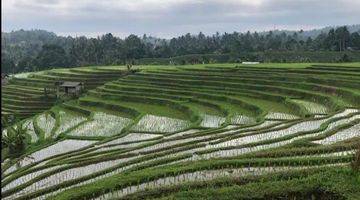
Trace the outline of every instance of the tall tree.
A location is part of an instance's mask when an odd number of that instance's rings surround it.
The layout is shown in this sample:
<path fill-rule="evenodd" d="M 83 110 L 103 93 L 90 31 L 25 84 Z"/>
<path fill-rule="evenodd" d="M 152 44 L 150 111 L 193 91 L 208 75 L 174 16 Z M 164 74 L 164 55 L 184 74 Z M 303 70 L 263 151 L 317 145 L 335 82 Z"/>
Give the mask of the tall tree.
<path fill-rule="evenodd" d="M 126 55 L 126 59 L 137 59 L 143 57 L 143 56 L 145 52 L 145 46 L 144 44 L 138 36 L 134 35 L 131 35 L 127 37 L 124 42 Z"/>
<path fill-rule="evenodd" d="M 95 38 L 79 37 L 74 38 L 70 37 L 61 37 L 57 36 L 53 33 L 38 30 L 30 31 L 26 31 L 22 30 L 14 32 L 2 34 L 2 70 L 11 73 L 33 70 L 37 67 L 41 70 L 53 67 L 97 65 L 102 65 L 123 64 L 128 60 L 143 58 L 165 58 L 181 56 L 191 54 L 230 54 L 236 56 L 250 52 L 279 51 L 302 51 L 307 50 L 338 51 L 343 51 L 350 47 L 356 49 L 360 49 L 359 32 L 354 32 L 355 28 L 351 28 L 352 35 L 347 27 L 339 27 L 319 34 L 315 38 L 305 36 L 306 32 L 273 31 L 262 33 L 252 32 L 240 33 L 236 32 L 223 34 L 217 33 L 211 36 L 207 36 L 201 32 L 193 35 L 189 33 L 169 40 L 156 38 L 144 34 L 141 38 L 135 35 L 130 35 L 124 39 L 116 37 L 110 33 Z"/>
<path fill-rule="evenodd" d="M 346 26 L 342 26 L 344 27 L 340 27 L 335 30 L 335 34 L 336 40 L 338 43 L 338 47 L 339 51 L 345 51 L 349 43 L 350 39 L 350 34 Z"/>
<path fill-rule="evenodd" d="M 37 61 L 36 65 L 38 66 L 37 68 L 38 70 L 42 70 L 49 69 L 57 67 L 68 67 L 68 57 L 64 49 L 61 47 L 57 45 L 43 45 L 42 49 L 36 59 Z"/>
<path fill-rule="evenodd" d="M 2 52 L 1 59 L 1 72 L 4 73 L 15 73 L 19 71 L 15 68 L 15 64 L 14 62 L 7 53 Z"/>
<path fill-rule="evenodd" d="M 351 34 L 350 39 L 350 46 L 359 50 L 360 50 L 360 34 L 357 32 L 355 32 Z"/>

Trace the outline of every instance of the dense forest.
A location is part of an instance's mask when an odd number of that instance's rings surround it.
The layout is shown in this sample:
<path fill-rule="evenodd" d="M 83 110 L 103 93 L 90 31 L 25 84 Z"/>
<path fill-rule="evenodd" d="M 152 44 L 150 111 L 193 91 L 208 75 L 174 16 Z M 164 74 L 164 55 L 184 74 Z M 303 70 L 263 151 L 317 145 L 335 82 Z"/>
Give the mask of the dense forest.
<path fill-rule="evenodd" d="M 196 35 L 187 34 L 182 36 L 170 39 L 160 39 L 145 35 L 141 37 L 134 35 L 130 35 L 123 39 L 114 36 L 110 33 L 95 38 L 79 37 L 62 37 L 50 32 L 42 30 L 33 30 L 29 31 L 21 30 L 8 33 L 2 33 L 1 60 L 1 72 L 14 73 L 28 71 L 33 71 L 49 69 L 59 67 L 69 67 L 93 65 L 110 65 L 123 64 L 141 59 L 154 58 L 162 59 L 169 58 L 174 58 L 186 55 L 236 55 L 263 52 L 312 52 L 316 51 L 335 52 L 352 52 L 360 50 L 360 29 L 355 30 L 351 30 L 346 26 L 341 26 L 323 31 L 318 34 L 310 36 L 306 36 L 303 31 L 295 32 L 283 31 L 272 31 L 259 33 L 255 32 L 251 32 L 241 33 L 237 32 L 220 34 L 219 33 L 209 36 L 200 33 Z M 351 59 L 344 53 L 341 61 L 350 61 Z M 313 60 L 296 60 L 299 61 L 315 61 Z M 248 57 L 253 60 L 258 58 Z"/>

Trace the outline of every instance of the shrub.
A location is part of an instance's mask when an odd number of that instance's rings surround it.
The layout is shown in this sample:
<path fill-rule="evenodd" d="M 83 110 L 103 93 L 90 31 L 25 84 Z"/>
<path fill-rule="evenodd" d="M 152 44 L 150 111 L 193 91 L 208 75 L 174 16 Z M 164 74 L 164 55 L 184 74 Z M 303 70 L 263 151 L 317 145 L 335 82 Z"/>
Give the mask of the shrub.
<path fill-rule="evenodd" d="M 360 171 L 360 144 L 358 144 L 357 150 L 354 156 L 354 160 L 351 164 L 352 169 L 355 171 Z"/>
<path fill-rule="evenodd" d="M 353 60 L 347 55 L 349 54 L 344 53 L 346 54 L 341 55 L 343 56 L 337 61 L 340 62 L 350 62 Z"/>

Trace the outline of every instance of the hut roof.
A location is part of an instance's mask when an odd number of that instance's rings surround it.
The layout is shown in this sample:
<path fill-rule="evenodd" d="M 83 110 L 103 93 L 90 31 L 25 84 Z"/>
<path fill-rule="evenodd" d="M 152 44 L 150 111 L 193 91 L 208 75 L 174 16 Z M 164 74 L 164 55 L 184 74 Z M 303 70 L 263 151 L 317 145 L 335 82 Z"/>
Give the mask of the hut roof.
<path fill-rule="evenodd" d="M 2 78 L 9 77 L 9 75 L 5 73 L 1 73 L 1 76 Z"/>
<path fill-rule="evenodd" d="M 75 87 L 83 84 L 80 82 L 64 82 L 59 86 L 64 87 Z"/>

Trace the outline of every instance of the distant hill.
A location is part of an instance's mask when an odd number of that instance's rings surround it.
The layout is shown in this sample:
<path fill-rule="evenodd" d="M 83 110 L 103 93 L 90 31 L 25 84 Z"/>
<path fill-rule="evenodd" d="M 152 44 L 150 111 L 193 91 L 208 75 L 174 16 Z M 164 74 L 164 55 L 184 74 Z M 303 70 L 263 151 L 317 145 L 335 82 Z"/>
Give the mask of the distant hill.
<path fill-rule="evenodd" d="M 60 44 L 63 48 L 67 49 L 70 47 L 70 43 L 72 39 L 71 37 L 64 37 L 56 35 L 55 33 L 44 30 L 40 30 L 36 29 L 32 30 L 22 30 L 24 29 L 19 30 L 10 32 L 2 32 L 1 35 L 1 39 L 2 43 L 1 44 L 2 50 L 5 50 L 3 49 L 5 45 L 15 47 L 13 46 L 17 46 L 23 49 L 27 49 L 32 48 L 32 50 L 41 49 L 41 47 L 45 44 Z"/>

